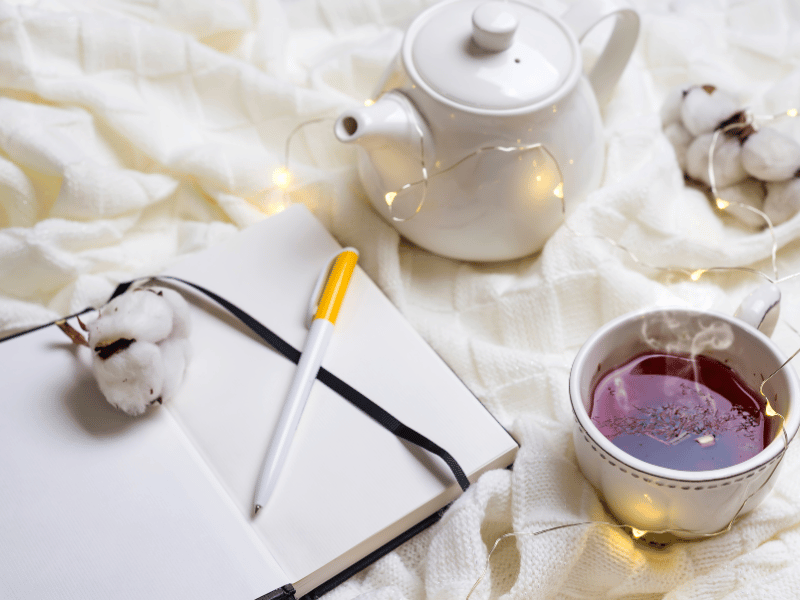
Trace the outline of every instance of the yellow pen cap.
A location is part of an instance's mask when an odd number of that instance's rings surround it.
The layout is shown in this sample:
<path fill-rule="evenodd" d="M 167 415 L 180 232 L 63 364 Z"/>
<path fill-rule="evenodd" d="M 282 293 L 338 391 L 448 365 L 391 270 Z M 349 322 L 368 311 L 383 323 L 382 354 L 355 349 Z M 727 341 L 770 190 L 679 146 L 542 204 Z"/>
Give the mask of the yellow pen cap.
<path fill-rule="evenodd" d="M 345 250 L 337 256 L 322 292 L 314 319 L 325 319 L 335 324 L 343 298 L 345 294 L 358 258 L 357 252 L 350 250 Z"/>

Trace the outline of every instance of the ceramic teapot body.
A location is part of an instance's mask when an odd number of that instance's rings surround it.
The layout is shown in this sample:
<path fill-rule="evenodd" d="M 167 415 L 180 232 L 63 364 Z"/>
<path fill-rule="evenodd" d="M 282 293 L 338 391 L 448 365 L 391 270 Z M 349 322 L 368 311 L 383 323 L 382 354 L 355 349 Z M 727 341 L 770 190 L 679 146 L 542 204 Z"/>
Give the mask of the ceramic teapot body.
<path fill-rule="evenodd" d="M 406 33 L 400 54 L 387 72 L 374 104 L 342 113 L 334 128 L 341 142 L 357 144 L 359 173 L 373 207 L 411 241 L 435 253 L 456 259 L 486 261 L 510 260 L 537 252 L 565 218 L 565 210 L 599 185 L 604 161 L 604 143 L 598 101 L 610 92 L 630 56 L 638 31 L 638 19 L 633 11 L 614 11 L 589 0 L 574 6 L 562 20 L 529 4 L 514 1 L 446 0 L 419 14 Z M 589 77 L 583 75 L 576 28 L 588 30 L 601 19 L 612 15 L 617 17 L 616 27 Z"/>

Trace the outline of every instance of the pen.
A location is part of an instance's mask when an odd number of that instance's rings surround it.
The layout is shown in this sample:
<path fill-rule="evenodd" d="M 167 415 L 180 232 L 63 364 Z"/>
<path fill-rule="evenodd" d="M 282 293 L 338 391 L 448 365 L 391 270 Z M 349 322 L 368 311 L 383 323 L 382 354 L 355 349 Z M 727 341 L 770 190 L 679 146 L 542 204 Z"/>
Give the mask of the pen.
<path fill-rule="evenodd" d="M 265 505 L 275 488 L 311 389 L 319 371 L 322 360 L 331 337 L 340 307 L 358 258 L 358 252 L 352 248 L 344 248 L 337 256 L 328 276 L 317 307 L 282 411 L 257 483 L 254 504 L 254 516 Z M 317 300 L 315 292 L 312 302 Z"/>

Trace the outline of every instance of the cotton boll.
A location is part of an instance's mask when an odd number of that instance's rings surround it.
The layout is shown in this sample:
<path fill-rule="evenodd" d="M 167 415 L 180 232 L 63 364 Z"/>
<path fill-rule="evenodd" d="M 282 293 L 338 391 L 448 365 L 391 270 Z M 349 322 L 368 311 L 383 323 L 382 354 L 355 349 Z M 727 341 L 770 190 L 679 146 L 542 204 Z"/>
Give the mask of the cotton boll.
<path fill-rule="evenodd" d="M 794 176 L 800 169 L 800 144 L 792 138 L 772 128 L 762 128 L 749 136 L 742 146 L 742 160 L 744 168 L 753 176 L 763 180 L 772 182 L 786 180 Z"/>
<path fill-rule="evenodd" d="M 686 171 L 687 165 L 687 153 L 690 143 L 695 139 L 684 126 L 679 122 L 674 122 L 664 127 L 664 134 L 673 146 L 678 164 L 682 171 Z"/>
<path fill-rule="evenodd" d="M 190 317 L 188 304 L 178 292 L 167 288 L 144 287 L 129 290 L 102 307 L 96 320 L 87 325 L 89 344 L 93 351 L 92 367 L 100 389 L 111 404 L 132 415 L 141 414 L 151 404 L 169 400 L 180 388 L 190 356 Z"/>
<path fill-rule="evenodd" d="M 715 183 L 718 188 L 728 187 L 744 181 L 748 176 L 742 164 L 741 147 L 737 139 L 718 134 L 714 151 L 713 163 Z M 708 167 L 709 152 L 714 134 L 708 133 L 699 136 L 689 145 L 686 158 L 687 163 L 685 171 L 692 177 L 709 185 L 711 184 Z"/>
<path fill-rule="evenodd" d="M 764 203 L 764 211 L 769 217 L 774 225 L 778 225 L 787 221 L 795 215 L 800 209 L 800 178 L 793 178 L 789 180 L 780 182 L 770 182 L 766 184 L 767 194 Z"/>
<path fill-rule="evenodd" d="M 169 303 L 148 288 L 138 288 L 127 292 L 116 297 L 103 307 L 98 318 L 88 325 L 89 344 L 93 346 L 122 338 L 130 337 L 132 331 L 136 333 L 136 339 L 153 342 L 157 342 L 166 338 L 173 328 L 173 311 Z"/>
<path fill-rule="evenodd" d="M 764 183 L 753 178 L 749 178 L 736 185 L 718 189 L 718 197 L 729 204 L 724 208 L 724 212 L 730 214 L 746 225 L 755 229 L 766 226 L 766 221 L 762 215 L 746 208 L 748 206 L 763 211 L 765 192 Z"/>
<path fill-rule="evenodd" d="M 684 125 L 691 134 L 696 136 L 713 131 L 717 126 L 739 110 L 738 103 L 732 96 L 712 86 L 697 86 L 690 89 L 685 95 L 681 108 L 681 118 Z"/>
<path fill-rule="evenodd" d="M 176 291 L 168 288 L 154 287 L 144 288 L 159 295 L 168 304 L 172 311 L 172 331 L 170 335 L 179 337 L 188 338 L 191 330 L 190 321 L 189 305 L 182 295 Z"/>
<path fill-rule="evenodd" d="M 161 398 L 164 384 L 164 368 L 160 349 L 152 342 L 134 341 L 123 350 L 118 351 L 107 358 L 93 360 L 92 369 L 101 390 L 109 403 L 129 414 L 134 415 L 142 414 L 149 405 Z"/>

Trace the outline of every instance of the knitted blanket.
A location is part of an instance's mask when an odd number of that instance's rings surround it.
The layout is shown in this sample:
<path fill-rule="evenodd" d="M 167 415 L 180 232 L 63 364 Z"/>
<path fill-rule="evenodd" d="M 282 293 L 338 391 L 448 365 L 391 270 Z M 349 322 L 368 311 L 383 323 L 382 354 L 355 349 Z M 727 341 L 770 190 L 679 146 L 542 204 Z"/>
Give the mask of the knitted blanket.
<path fill-rule="evenodd" d="M 635 0 L 643 25 L 634 55 L 609 101 L 602 108 L 607 156 L 601 186 L 576 207 L 538 255 L 502 264 L 466 263 L 439 257 L 408 243 L 370 208 L 356 171 L 354 150 L 336 141 L 331 126 L 338 113 L 371 97 L 384 69 L 394 57 L 410 18 L 431 3 L 427 0 L 209 0 L 146 2 L 135 0 L 0 0 L 0 331 L 8 334 L 105 301 L 118 281 L 159 272 L 180 256 L 212 245 L 295 202 L 307 205 L 342 243 L 359 247 L 363 267 L 473 392 L 522 445 L 514 469 L 486 473 L 446 513 L 441 521 L 328 594 L 332 600 L 359 598 L 381 600 L 464 599 L 481 574 L 496 538 L 508 532 L 518 534 L 499 543 L 472 599 L 607 598 L 791 598 L 800 587 L 800 456 L 792 443 L 771 496 L 724 535 L 656 550 L 639 544 L 618 528 L 594 523 L 532 535 L 561 524 L 612 520 L 597 494 L 578 470 L 571 439 L 568 373 L 577 349 L 598 326 L 630 310 L 676 303 L 730 313 L 763 278 L 800 273 L 800 215 L 770 229 L 750 226 L 714 206 L 701 188 L 687 184 L 662 124 L 661 105 L 676 85 L 709 84 L 726 90 L 756 114 L 775 114 L 800 106 L 800 6 L 793 0 Z M 788 356 L 800 346 L 800 278 L 781 280 L 782 315 L 773 338 Z M 560 14 L 568 2 L 532 0 Z M 800 138 L 800 119 L 788 119 L 782 127 Z M 272 175 L 288 166 L 289 184 Z M 718 266 L 742 269 L 688 274 Z"/>

